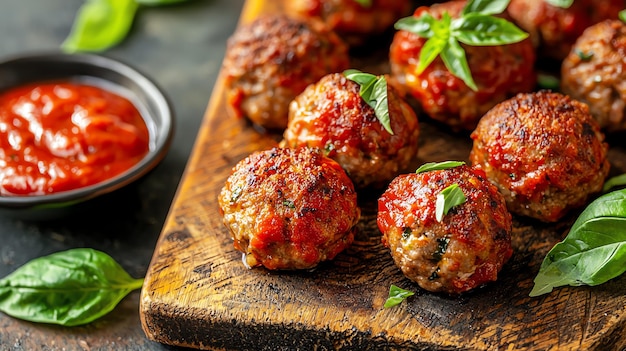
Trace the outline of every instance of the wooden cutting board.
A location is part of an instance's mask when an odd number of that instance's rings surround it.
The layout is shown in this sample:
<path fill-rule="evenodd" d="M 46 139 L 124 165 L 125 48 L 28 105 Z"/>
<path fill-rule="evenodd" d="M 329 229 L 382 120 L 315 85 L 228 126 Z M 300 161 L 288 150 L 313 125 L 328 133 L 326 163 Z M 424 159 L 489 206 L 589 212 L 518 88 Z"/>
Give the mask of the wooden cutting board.
<path fill-rule="evenodd" d="M 274 146 L 280 135 L 259 133 L 245 122 L 228 117 L 224 98 L 223 79 L 219 77 L 186 171 L 157 244 L 141 295 L 140 314 L 143 328 L 148 338 L 165 344 L 216 350 L 296 350 L 331 349 L 396 350 L 626 350 L 626 275 L 597 287 L 559 288 L 549 294 L 534 298 L 527 297 L 546 251 L 565 235 L 576 215 L 552 226 L 516 217 L 513 242 L 514 255 L 504 268 L 497 282 L 457 298 L 425 292 L 404 278 L 381 243 L 381 235 L 376 225 L 375 203 L 379 194 L 372 192 L 359 193 L 363 214 L 354 245 L 335 259 L 310 272 L 272 272 L 262 269 L 249 270 L 244 267 L 218 211 L 217 196 L 232 167 L 251 152 Z M 446 160 L 467 160 L 472 143 L 468 135 L 452 133 L 422 117 L 420 148 L 417 163 Z M 248 0 L 243 11 L 240 23 L 245 23 L 265 12 L 280 11 L 280 2 L 268 0 Z M 353 66 L 374 73 L 387 73 L 386 51 L 356 58 Z M 387 309 L 382 307 L 392 283 L 418 293 L 397 307 Z M 624 135 L 610 138 L 612 174 L 626 173 L 626 149 L 616 144 Z"/>

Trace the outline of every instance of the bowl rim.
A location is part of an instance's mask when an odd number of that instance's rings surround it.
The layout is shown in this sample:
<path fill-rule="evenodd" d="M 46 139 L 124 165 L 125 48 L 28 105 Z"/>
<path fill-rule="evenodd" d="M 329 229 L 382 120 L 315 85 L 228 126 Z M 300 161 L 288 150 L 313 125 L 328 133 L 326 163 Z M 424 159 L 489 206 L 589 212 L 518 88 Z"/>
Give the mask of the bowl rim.
<path fill-rule="evenodd" d="M 163 89 L 148 75 L 130 64 L 101 54 L 91 53 L 65 53 L 61 51 L 40 51 L 8 56 L 0 60 L 0 67 L 5 65 L 19 63 L 36 63 L 77 64 L 89 66 L 109 71 L 129 79 L 135 83 L 155 105 L 161 115 L 159 131 L 150 126 L 156 118 L 151 111 L 142 110 L 141 116 L 148 125 L 151 146 L 147 154 L 138 162 L 130 168 L 115 176 L 94 184 L 87 186 L 60 192 L 41 195 L 11 196 L 0 196 L 0 207 L 7 209 L 52 208 L 64 207 L 83 202 L 119 189 L 139 179 L 149 172 L 159 164 L 169 151 L 174 134 L 175 124 L 175 116 L 173 105 Z M 118 85 L 121 85 L 95 74 L 92 77 Z M 78 74 L 74 76 L 91 76 L 88 74 Z M 58 79 L 63 79 L 64 75 L 60 75 Z M 70 73 L 67 78 L 74 77 Z"/>

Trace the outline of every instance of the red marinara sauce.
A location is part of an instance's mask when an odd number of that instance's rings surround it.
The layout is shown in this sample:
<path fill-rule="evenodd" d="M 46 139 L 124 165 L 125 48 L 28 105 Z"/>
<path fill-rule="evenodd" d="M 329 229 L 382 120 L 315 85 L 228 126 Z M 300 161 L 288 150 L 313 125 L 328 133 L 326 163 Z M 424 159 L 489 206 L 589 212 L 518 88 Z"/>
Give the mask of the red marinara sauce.
<path fill-rule="evenodd" d="M 149 149 L 149 134 L 147 126 L 136 106 L 127 99 L 115 93 L 93 85 L 68 81 L 24 85 L 0 93 L 0 196 L 26 196 L 56 193 L 92 185 L 113 177 L 132 167 L 146 155 Z"/>

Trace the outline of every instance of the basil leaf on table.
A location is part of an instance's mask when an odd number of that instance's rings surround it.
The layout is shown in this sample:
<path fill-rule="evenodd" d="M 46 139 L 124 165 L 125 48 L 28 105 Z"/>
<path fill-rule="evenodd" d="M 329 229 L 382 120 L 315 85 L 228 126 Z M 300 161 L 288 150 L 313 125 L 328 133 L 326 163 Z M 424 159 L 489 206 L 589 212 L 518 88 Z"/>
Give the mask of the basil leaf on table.
<path fill-rule="evenodd" d="M 438 194 L 436 198 L 436 218 L 438 222 L 441 222 L 444 216 L 448 213 L 450 209 L 454 207 L 462 204 L 466 202 L 466 198 L 463 192 L 456 183 L 447 187 Z"/>
<path fill-rule="evenodd" d="M 135 14 L 138 8 L 138 3 L 134 0 L 88 0 L 79 10 L 71 32 L 67 39 L 63 42 L 62 47 L 66 52 L 89 51 L 103 51 L 121 42 L 127 35 L 132 25 Z"/>
<path fill-rule="evenodd" d="M 529 295 L 532 297 L 551 292 L 556 287 L 568 285 L 574 286 L 587 285 L 593 286 L 601 284 L 622 274 L 626 271 L 626 188 L 603 195 L 592 202 L 581 214 L 575 222 L 565 239 L 554 246 L 547 254 L 534 281 L 534 286 Z"/>
<path fill-rule="evenodd" d="M 168 5 L 185 2 L 190 0 L 88 0 L 81 7 L 78 12 L 72 28 L 71 32 L 61 46 L 64 51 L 72 53 L 82 51 L 100 52 L 108 49 L 120 43 L 128 34 L 132 26 L 139 5 L 152 6 Z"/>
<path fill-rule="evenodd" d="M 452 19 L 448 13 L 444 12 L 441 19 L 437 20 L 429 14 L 425 13 L 419 17 L 411 16 L 403 18 L 397 21 L 394 26 L 398 30 L 407 31 L 427 39 L 420 52 L 417 73 L 419 74 L 439 56 L 450 73 L 459 78 L 472 90 L 477 91 L 478 87 L 474 81 L 466 58 L 465 51 L 459 42 L 472 46 L 489 46 L 511 44 L 527 39 L 528 35 L 508 20 L 492 16 L 505 10 L 511 0 L 470 0 L 464 7 L 459 18 Z"/>
<path fill-rule="evenodd" d="M 73 249 L 33 259 L 0 281 L 0 310 L 10 316 L 28 321 L 73 326 L 89 323 L 107 314 L 130 292 L 142 287 L 143 279 L 134 279 L 117 263 L 108 254 L 92 249 Z"/>
<path fill-rule="evenodd" d="M 573 4 L 574 0 L 544 0 L 549 4 L 555 6 L 555 7 L 568 8 Z"/>
<path fill-rule="evenodd" d="M 377 118 L 388 133 L 393 135 L 393 131 L 391 127 L 389 113 L 388 100 L 387 81 L 383 75 L 379 76 L 367 73 L 365 73 L 355 69 L 350 69 L 343 72 L 343 74 L 347 79 L 351 80 L 360 85 L 360 95 L 367 104 L 374 109 Z"/>
<path fill-rule="evenodd" d="M 390 288 L 389 295 L 383 306 L 385 308 L 389 308 L 395 306 L 399 304 L 407 298 L 414 295 L 414 292 L 409 291 L 392 284 Z"/>

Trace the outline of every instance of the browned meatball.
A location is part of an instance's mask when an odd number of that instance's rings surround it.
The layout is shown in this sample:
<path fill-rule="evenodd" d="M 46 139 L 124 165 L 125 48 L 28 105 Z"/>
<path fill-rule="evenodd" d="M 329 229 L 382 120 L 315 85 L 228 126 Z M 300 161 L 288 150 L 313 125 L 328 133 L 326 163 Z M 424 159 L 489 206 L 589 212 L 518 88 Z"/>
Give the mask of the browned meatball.
<path fill-rule="evenodd" d="M 356 194 L 352 183 L 343 170 L 336 162 L 322 155 L 318 150 L 311 148 L 292 149 L 274 148 L 270 150 L 256 152 L 238 163 L 219 194 L 218 200 L 223 219 L 234 240 L 234 247 L 244 253 L 244 262 L 248 267 L 263 266 L 271 270 L 309 269 L 326 260 L 330 260 L 353 243 L 355 226 L 360 216 Z"/>
<path fill-rule="evenodd" d="M 626 6 L 624 0 L 575 0 L 569 8 L 563 8 L 552 5 L 544 0 L 511 0 L 508 9 L 508 13 L 520 27 L 529 33 L 535 45 L 538 49 L 538 56 L 561 60 L 569 53 L 570 49 L 576 40 L 589 25 L 608 19 L 616 19 L 618 12 Z"/>
<path fill-rule="evenodd" d="M 357 188 L 369 186 L 380 187 L 384 186 L 409 165 L 418 152 L 418 121 L 415 113 L 391 84 L 387 85 L 388 102 L 390 123 L 393 135 L 386 131 L 376 116 L 374 109 L 363 100 L 359 94 L 360 86 L 342 74 L 336 73 L 325 76 L 318 82 L 310 86 L 291 103 L 288 128 L 284 131 L 284 139 L 281 145 L 289 147 L 308 146 L 317 147 L 324 150 L 325 154 L 337 161 L 345 169 Z"/>
<path fill-rule="evenodd" d="M 495 46 L 470 46 L 461 44 L 465 51 L 469 67 L 478 90 L 474 91 L 461 80 L 448 71 L 441 58 L 437 58 L 422 72 L 418 74 L 419 58 L 422 49 L 427 40 L 407 31 L 401 30 L 395 34 L 390 49 L 390 61 L 393 77 L 403 86 L 405 91 L 417 100 L 424 112 L 434 119 L 442 122 L 456 129 L 473 130 L 481 116 L 496 104 L 520 92 L 528 92 L 534 89 L 536 81 L 536 75 L 534 70 L 535 54 L 532 44 L 528 39 L 514 44 Z M 444 12 L 448 12 L 453 18 L 458 17 L 466 3 L 465 1 L 449 1 L 428 7 L 424 6 L 417 8 L 413 16 L 418 18 L 427 12 L 436 18 L 441 18 Z"/>
<path fill-rule="evenodd" d="M 362 45 L 369 39 L 380 34 L 393 27 L 394 23 L 400 18 L 410 14 L 413 5 L 411 0 L 371 0 L 371 4 L 362 4 L 354 0 L 291 0 L 286 2 L 286 8 L 288 12 L 299 16 L 320 18 L 351 45 Z"/>
<path fill-rule="evenodd" d="M 608 20 L 589 27 L 577 41 L 572 50 L 562 64 L 562 72 L 561 89 L 564 93 L 589 105 L 591 114 L 597 119 L 601 127 L 608 131 L 615 131 L 626 130 L 626 24 L 616 20 Z"/>
<path fill-rule="evenodd" d="M 490 180 L 496 184 L 505 197 L 510 212 L 535 218 L 547 222 L 557 221 L 571 209 L 585 205 L 589 195 L 600 191 L 610 168 L 607 159 L 607 145 L 597 122 L 590 114 L 586 105 L 561 94 L 542 91 L 528 94 L 521 94 L 496 106 L 484 116 L 471 136 L 474 141 L 470 156 L 473 165 L 485 171 Z"/>
<path fill-rule="evenodd" d="M 459 294 L 497 279 L 498 273 L 512 255 L 511 238 L 512 220 L 502 196 L 494 185 L 489 182 L 483 172 L 467 166 L 462 166 L 449 169 L 402 175 L 393 180 L 378 202 L 378 212 L 377 223 L 383 235 L 383 244 L 389 248 L 396 265 L 400 268 L 405 276 L 418 283 L 420 287 L 429 291 Z M 456 183 L 466 197 L 466 202 L 452 208 L 439 222 L 435 216 L 437 197 L 445 188 Z"/>
<path fill-rule="evenodd" d="M 239 28 L 229 39 L 223 65 L 227 103 L 233 113 L 239 117 L 247 117 L 254 123 L 266 128 L 285 128 L 287 124 L 288 107 L 291 100 L 310 84 L 315 82 L 328 73 L 342 71 L 348 68 L 349 62 L 347 45 L 321 21 L 313 19 L 309 21 L 298 20 L 282 15 L 267 15 Z"/>

